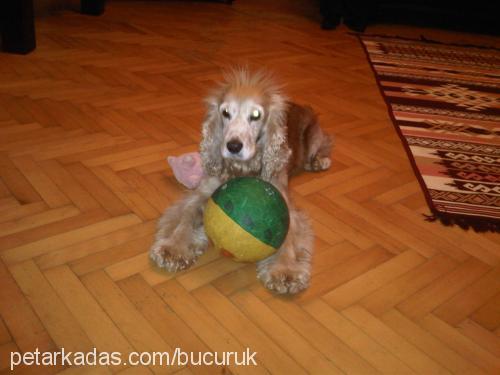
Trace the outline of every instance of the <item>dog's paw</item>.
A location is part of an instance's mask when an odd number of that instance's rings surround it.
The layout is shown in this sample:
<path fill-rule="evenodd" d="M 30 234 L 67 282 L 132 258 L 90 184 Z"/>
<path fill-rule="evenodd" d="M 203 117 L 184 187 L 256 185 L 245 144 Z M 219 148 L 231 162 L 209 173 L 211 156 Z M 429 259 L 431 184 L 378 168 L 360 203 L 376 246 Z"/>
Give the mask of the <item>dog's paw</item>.
<path fill-rule="evenodd" d="M 312 160 L 311 165 L 311 170 L 314 171 L 321 171 L 329 169 L 331 165 L 331 159 L 328 157 L 319 157 L 317 156 Z"/>
<path fill-rule="evenodd" d="M 305 289 L 309 286 L 310 274 L 309 269 L 306 267 L 294 266 L 296 267 L 289 267 L 282 265 L 271 263 L 262 263 L 258 265 L 257 274 L 258 279 L 260 280 L 267 289 L 279 294 L 295 294 Z"/>
<path fill-rule="evenodd" d="M 160 239 L 155 242 L 150 251 L 150 257 L 157 266 L 165 269 L 170 272 L 178 272 L 187 269 L 193 265 L 198 257 L 203 253 L 203 249 L 199 247 L 179 245 L 170 239 Z"/>
<path fill-rule="evenodd" d="M 307 171 L 317 172 L 326 170 L 330 168 L 332 162 L 330 157 L 324 157 L 316 156 L 312 158 L 312 160 L 304 165 L 304 169 Z"/>

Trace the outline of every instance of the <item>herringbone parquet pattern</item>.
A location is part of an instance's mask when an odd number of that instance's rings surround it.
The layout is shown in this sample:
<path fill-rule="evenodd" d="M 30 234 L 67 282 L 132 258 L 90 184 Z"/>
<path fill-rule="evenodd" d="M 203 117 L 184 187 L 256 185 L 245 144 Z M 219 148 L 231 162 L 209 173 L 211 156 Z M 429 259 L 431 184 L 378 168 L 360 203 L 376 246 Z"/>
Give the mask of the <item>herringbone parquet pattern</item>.
<path fill-rule="evenodd" d="M 27 56 L 0 55 L 0 371 L 8 367 L 10 351 L 53 351 L 62 346 L 69 351 L 169 351 L 179 347 L 186 351 L 236 351 L 248 347 L 257 352 L 258 368 L 229 367 L 150 368 L 93 368 L 101 372 L 262 373 L 436 374 L 441 373 L 500 373 L 500 236 L 474 233 L 422 221 L 428 210 L 358 41 L 344 29 L 330 32 L 320 31 L 313 4 L 306 2 L 238 1 L 232 5 L 183 2 L 113 2 L 102 17 L 94 18 L 66 12 L 37 20 L 38 50 Z M 312 217 L 317 240 L 311 289 L 294 298 L 277 298 L 262 288 L 255 278 L 255 266 L 235 263 L 209 251 L 192 270 L 175 275 L 158 272 L 148 261 L 147 253 L 159 214 L 183 193 L 164 160 L 166 156 L 196 150 L 203 111 L 202 98 L 219 79 L 221 67 L 247 63 L 276 70 L 292 99 L 311 104 L 320 114 L 322 126 L 337 137 L 333 168 L 322 174 L 302 174 L 292 181 L 293 198 Z M 89 372 L 90 368 L 19 367 L 28 373 Z M 445 39 L 497 43 L 493 38 L 432 32 Z M 407 27 L 389 29 L 393 35 L 418 33 Z"/>

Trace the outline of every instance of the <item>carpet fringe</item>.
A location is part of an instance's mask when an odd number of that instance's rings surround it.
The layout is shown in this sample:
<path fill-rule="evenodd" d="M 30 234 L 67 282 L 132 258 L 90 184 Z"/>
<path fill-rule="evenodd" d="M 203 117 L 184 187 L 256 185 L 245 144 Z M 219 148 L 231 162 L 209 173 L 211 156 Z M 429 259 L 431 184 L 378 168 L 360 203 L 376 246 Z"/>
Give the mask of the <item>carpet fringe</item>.
<path fill-rule="evenodd" d="M 452 226 L 456 225 L 465 230 L 472 229 L 476 232 L 489 232 L 500 233 L 500 220 L 465 216 L 457 214 L 445 213 L 435 211 L 431 215 L 423 214 L 426 221 L 431 222 L 440 221 L 443 225 L 448 226 Z"/>

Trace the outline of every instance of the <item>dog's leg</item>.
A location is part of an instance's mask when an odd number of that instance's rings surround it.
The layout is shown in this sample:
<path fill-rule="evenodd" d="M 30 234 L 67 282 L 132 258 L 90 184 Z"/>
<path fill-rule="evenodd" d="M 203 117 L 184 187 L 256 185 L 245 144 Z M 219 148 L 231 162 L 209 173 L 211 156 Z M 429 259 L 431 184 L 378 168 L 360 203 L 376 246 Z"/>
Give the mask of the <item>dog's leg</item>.
<path fill-rule="evenodd" d="M 306 162 L 305 161 L 304 169 L 308 171 L 320 171 L 327 170 L 331 165 L 331 151 L 333 143 L 331 136 L 323 131 L 320 127 L 318 123 L 314 123 L 306 130 L 304 141 L 306 145 L 306 150 L 307 154 L 305 158 Z"/>
<path fill-rule="evenodd" d="M 276 254 L 258 263 L 257 268 L 257 277 L 262 281 L 266 288 L 278 293 L 283 294 L 287 293 L 292 294 L 296 293 L 308 287 L 310 278 L 310 265 L 312 256 L 313 244 L 313 235 L 309 221 L 305 214 L 294 209 L 290 208 L 290 225 L 288 234 L 286 240 Z"/>
<path fill-rule="evenodd" d="M 277 178 L 272 181 L 274 185 L 278 188 L 284 197 L 288 205 L 290 214 L 290 220 L 289 229 L 285 241 L 275 255 L 261 261 L 257 265 L 257 276 L 267 288 L 278 293 L 283 294 L 287 293 L 294 294 L 308 287 L 310 278 L 310 270 L 314 239 L 313 232 L 308 217 L 303 213 L 293 207 L 288 198 L 287 192 L 288 178 L 287 174 L 284 170 Z"/>
<path fill-rule="evenodd" d="M 166 210 L 159 222 L 155 241 L 150 251 L 150 257 L 158 266 L 166 269 L 170 272 L 175 272 L 189 268 L 195 261 L 206 249 L 208 245 L 208 241 L 203 228 L 203 212 L 205 203 L 221 182 L 218 178 L 211 177 L 203 180 L 197 190 L 191 193 L 183 200 Z"/>

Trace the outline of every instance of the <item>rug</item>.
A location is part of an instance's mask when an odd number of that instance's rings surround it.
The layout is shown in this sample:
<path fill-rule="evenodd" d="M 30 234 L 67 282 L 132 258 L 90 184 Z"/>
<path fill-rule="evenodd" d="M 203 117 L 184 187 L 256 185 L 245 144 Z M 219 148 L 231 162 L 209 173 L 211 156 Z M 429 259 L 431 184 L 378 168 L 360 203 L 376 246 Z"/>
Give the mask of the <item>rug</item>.
<path fill-rule="evenodd" d="M 500 231 L 500 51 L 481 47 L 449 45 L 430 41 L 360 35 L 360 39 L 371 65 L 391 118 L 404 146 L 432 213 L 428 220 L 440 219 L 444 224 L 457 224 L 464 228 L 471 227 L 479 231 Z"/>

